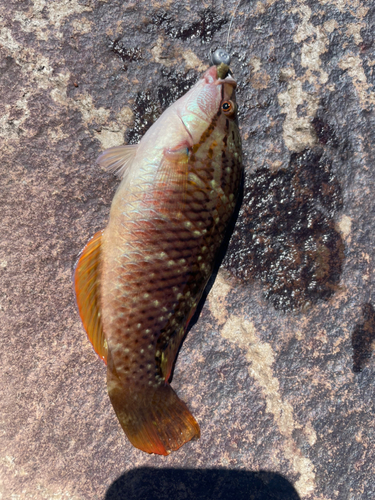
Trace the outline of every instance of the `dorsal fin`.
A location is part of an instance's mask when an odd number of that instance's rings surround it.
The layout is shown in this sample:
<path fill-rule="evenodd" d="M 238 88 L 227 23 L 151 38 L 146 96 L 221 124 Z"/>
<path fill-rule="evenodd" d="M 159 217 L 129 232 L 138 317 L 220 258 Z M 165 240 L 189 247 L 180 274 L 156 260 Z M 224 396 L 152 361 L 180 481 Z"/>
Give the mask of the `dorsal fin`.
<path fill-rule="evenodd" d="M 132 163 L 137 151 L 138 145 L 123 145 L 110 148 L 106 150 L 98 157 L 97 162 L 100 166 L 107 170 L 116 174 L 119 178 L 124 178 Z"/>
<path fill-rule="evenodd" d="M 107 358 L 107 344 L 104 335 L 102 325 L 100 307 L 100 267 L 101 245 L 101 239 L 103 231 L 98 231 L 84 248 L 75 268 L 74 277 L 74 284 L 77 304 L 82 322 L 89 339 L 100 358 L 106 362 Z"/>

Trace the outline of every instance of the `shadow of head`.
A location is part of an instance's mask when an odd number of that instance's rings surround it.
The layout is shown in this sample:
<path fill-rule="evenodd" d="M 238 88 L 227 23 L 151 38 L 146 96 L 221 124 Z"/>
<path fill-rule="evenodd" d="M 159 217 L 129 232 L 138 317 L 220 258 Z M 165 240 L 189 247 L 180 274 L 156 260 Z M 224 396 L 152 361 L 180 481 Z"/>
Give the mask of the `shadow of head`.
<path fill-rule="evenodd" d="M 106 494 L 105 500 L 231 500 L 300 500 L 299 496 L 290 482 L 277 473 L 262 471 L 257 472 L 220 469 L 173 469 L 139 468 L 130 471 L 122 475 L 111 485 Z"/>

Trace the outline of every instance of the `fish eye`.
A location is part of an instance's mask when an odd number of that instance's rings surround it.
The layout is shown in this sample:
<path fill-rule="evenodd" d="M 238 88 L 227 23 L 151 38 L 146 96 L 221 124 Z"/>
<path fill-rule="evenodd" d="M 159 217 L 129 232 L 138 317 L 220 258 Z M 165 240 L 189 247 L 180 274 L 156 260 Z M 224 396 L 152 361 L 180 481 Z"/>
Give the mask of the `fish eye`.
<path fill-rule="evenodd" d="M 228 116 L 233 116 L 236 110 L 236 105 L 230 100 L 226 100 L 228 101 L 223 101 L 221 105 L 221 109 L 225 115 L 226 114 Z"/>

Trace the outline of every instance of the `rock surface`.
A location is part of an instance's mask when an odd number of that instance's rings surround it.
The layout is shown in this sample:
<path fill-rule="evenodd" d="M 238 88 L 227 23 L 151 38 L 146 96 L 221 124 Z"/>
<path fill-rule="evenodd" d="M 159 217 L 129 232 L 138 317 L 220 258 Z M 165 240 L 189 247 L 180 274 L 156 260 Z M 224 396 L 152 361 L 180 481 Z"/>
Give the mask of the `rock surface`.
<path fill-rule="evenodd" d="M 224 261 L 198 320 L 189 333 L 178 358 L 172 384 L 200 422 L 202 437 L 167 457 L 149 456 L 133 448 L 123 435 L 106 394 L 105 368 L 87 343 L 75 307 L 70 278 L 77 255 L 92 234 L 105 226 L 117 180 L 96 167 L 95 160 L 102 149 L 125 142 L 136 143 L 161 112 L 192 85 L 208 64 L 209 53 L 225 43 L 234 2 L 208 3 L 193 0 L 128 2 L 113 0 L 9 0 L 0 4 L 0 99 L 1 181 L 0 185 L 1 381 L 0 498 L 27 499 L 244 498 L 369 500 L 375 498 L 375 364 L 371 349 L 375 336 L 374 302 L 375 192 L 374 54 L 375 5 L 357 0 L 266 0 L 239 3 L 230 36 L 231 65 L 239 84 L 240 121 L 246 170 L 243 205 Z"/>

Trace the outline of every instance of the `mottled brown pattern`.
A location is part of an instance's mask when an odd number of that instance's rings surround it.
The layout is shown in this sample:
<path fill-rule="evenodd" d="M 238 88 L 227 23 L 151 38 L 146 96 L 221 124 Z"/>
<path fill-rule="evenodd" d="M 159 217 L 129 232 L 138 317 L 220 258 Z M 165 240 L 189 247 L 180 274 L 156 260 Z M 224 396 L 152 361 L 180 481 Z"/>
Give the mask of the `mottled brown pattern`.
<path fill-rule="evenodd" d="M 108 391 L 121 423 L 129 437 L 129 422 L 139 420 L 139 412 L 143 411 L 141 401 L 152 401 L 159 389 L 169 378 L 178 349 L 213 269 L 214 261 L 237 201 L 242 168 L 240 139 L 235 115 L 229 119 L 219 110 L 197 143 L 190 148 L 187 163 L 165 157 L 152 184 L 146 192 L 140 185 L 123 199 L 117 194 L 116 208 L 112 213 L 110 223 L 103 236 L 101 295 L 103 326 L 108 345 Z M 138 413 L 133 409 L 139 407 Z"/>
<path fill-rule="evenodd" d="M 144 204 L 138 212 L 138 218 L 123 220 L 121 230 L 131 235 L 131 248 L 121 248 L 122 255 L 111 273 L 111 283 L 113 298 L 112 324 L 115 332 L 109 334 L 109 344 L 117 363 L 123 366 L 127 384 L 143 385 L 161 376 L 163 380 L 167 377 L 183 334 L 186 324 L 198 302 L 211 271 L 216 252 L 221 243 L 226 226 L 235 206 L 240 178 L 240 161 L 226 156 L 221 165 L 232 169 L 232 174 L 220 175 L 223 180 L 222 185 L 212 188 L 215 170 L 222 167 L 216 161 L 206 162 L 206 150 L 212 146 L 212 142 L 203 142 L 197 150 L 195 164 L 189 163 L 189 179 L 184 194 L 179 187 L 167 190 L 155 185 L 152 196 L 158 205 L 164 205 L 165 212 L 163 217 L 153 211 L 154 203 Z M 122 349 L 116 352 L 113 347 L 119 343 L 132 352 L 124 357 Z M 161 369 L 162 356 L 169 369 Z M 177 213 L 169 212 L 169 207 L 179 209 Z M 129 346 L 125 347 L 124 339 L 129 339 Z M 164 353 L 169 345 L 168 356 Z M 182 194 L 184 202 L 179 202 Z"/>

